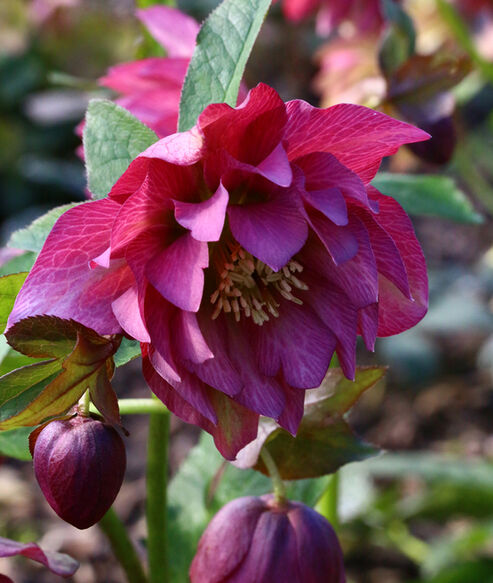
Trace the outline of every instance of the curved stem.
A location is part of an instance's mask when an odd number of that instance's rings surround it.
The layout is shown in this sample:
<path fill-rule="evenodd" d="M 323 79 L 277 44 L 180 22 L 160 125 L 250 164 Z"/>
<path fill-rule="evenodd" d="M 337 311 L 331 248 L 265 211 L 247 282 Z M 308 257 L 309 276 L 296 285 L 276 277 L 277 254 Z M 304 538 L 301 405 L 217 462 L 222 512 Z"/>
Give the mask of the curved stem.
<path fill-rule="evenodd" d="M 286 488 L 278 469 L 273 458 L 265 445 L 261 451 L 261 456 L 264 463 L 268 471 L 273 484 L 274 495 L 276 500 L 279 504 L 283 504 L 287 500 L 286 492 Z"/>
<path fill-rule="evenodd" d="M 147 579 L 135 548 L 130 539 L 124 525 L 114 510 L 111 507 L 99 523 L 99 526 L 108 538 L 114 553 L 126 574 L 129 583 L 147 583 Z"/>
<path fill-rule="evenodd" d="M 149 570 L 149 583 L 165 583 L 169 582 L 167 547 L 167 493 L 168 459 L 169 414 L 164 415 L 160 412 L 150 414 L 149 424 L 147 468 L 147 495 L 146 510 L 148 537 L 147 543 Z"/>

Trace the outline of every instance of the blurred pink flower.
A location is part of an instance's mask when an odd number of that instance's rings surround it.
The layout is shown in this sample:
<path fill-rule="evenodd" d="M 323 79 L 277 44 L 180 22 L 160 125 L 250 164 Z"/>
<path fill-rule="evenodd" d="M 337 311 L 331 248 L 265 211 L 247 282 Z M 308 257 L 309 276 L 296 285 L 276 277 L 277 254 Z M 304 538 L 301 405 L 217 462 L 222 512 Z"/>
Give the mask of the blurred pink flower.
<path fill-rule="evenodd" d="M 106 198 L 73 208 L 59 218 L 16 301 L 9 324 L 29 316 L 48 314 L 76 320 L 104 335 L 124 332 L 142 343 L 144 374 L 152 390 L 176 415 L 211 432 L 221 453 L 229 459 L 256 435 L 258 414 L 272 417 L 294 435 L 303 413 L 304 390 L 320 386 L 335 350 L 347 377 L 354 378 L 356 337 L 360 333 L 369 349 L 373 349 L 375 338 L 398 333 L 416 324 L 427 310 L 427 280 L 424 259 L 409 219 L 398 203 L 369 186 L 384 157 L 395 153 L 402 144 L 426 140 L 426 132 L 361 106 L 341 105 L 322 110 L 298 100 L 284 103 L 273 89 L 260 83 L 235 110 L 224 103 L 207 106 L 193 130 L 163 138 L 134 160 Z"/>
<path fill-rule="evenodd" d="M 99 80 L 100 84 L 121 94 L 115 101 L 125 108 L 156 132 L 160 138 L 176 132 L 181 89 L 189 62 L 194 50 L 196 36 L 200 27 L 194 19 L 178 10 L 165 6 L 153 6 L 142 10 L 137 10 L 137 16 L 153 36 L 167 51 L 167 57 L 154 57 L 117 65 L 109 69 L 106 75 Z"/>
<path fill-rule="evenodd" d="M 359 32 L 379 31 L 384 22 L 381 6 L 381 0 L 283 0 L 283 10 L 286 18 L 295 22 L 300 21 L 317 11 L 317 32 L 324 37 L 343 22 L 348 21 L 352 23 Z"/>

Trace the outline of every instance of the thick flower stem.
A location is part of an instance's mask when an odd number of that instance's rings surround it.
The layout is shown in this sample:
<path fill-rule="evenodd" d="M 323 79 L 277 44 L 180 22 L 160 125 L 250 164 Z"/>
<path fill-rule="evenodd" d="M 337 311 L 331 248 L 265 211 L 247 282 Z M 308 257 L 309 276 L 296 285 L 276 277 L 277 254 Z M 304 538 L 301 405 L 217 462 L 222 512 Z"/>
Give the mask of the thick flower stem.
<path fill-rule="evenodd" d="M 147 541 L 149 572 L 149 583 L 165 583 L 169 582 L 167 547 L 167 493 L 168 459 L 169 413 L 164 415 L 160 412 L 150 414 L 149 424 L 147 468 L 147 491 L 146 512 L 148 537 Z"/>
<path fill-rule="evenodd" d="M 281 505 L 284 504 L 287 498 L 286 493 L 286 488 L 278 469 L 273 458 L 270 453 L 264 445 L 261 451 L 261 456 L 264 463 L 268 471 L 273 484 L 274 497 L 275 497 L 277 503 Z"/>
<path fill-rule="evenodd" d="M 116 557 L 126 574 L 129 583 L 147 583 L 147 579 L 142 566 L 141 562 L 124 526 L 114 510 L 111 507 L 98 524 L 107 537 L 110 543 Z"/>
<path fill-rule="evenodd" d="M 131 398 L 127 399 L 121 399 L 118 401 L 120 413 L 121 415 L 138 414 L 154 414 L 168 415 L 169 411 L 162 402 L 157 399 L 135 398 Z M 94 413 L 98 412 L 94 405 L 91 404 L 90 411 Z"/>
<path fill-rule="evenodd" d="M 326 489 L 317 505 L 316 509 L 331 523 L 335 530 L 337 530 L 339 526 L 338 506 L 339 494 L 339 473 L 335 473 L 330 476 L 328 484 Z"/>

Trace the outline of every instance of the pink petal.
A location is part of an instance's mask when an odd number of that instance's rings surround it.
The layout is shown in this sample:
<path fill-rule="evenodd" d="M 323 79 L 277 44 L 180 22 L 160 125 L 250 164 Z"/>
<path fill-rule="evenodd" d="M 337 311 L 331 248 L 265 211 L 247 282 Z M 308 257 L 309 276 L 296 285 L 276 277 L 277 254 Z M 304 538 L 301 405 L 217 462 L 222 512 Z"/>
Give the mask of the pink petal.
<path fill-rule="evenodd" d="M 63 577 L 71 577 L 79 567 L 79 563 L 68 555 L 52 551 L 44 551 L 35 543 L 20 543 L 6 538 L 0 537 L 0 557 L 9 557 L 17 555 L 21 555 L 32 560 L 39 562 L 56 574 Z"/>
<path fill-rule="evenodd" d="M 315 152 L 296 159 L 293 163 L 302 169 L 305 179 L 305 187 L 308 192 L 313 191 L 319 191 L 337 189 L 347 198 L 359 201 L 365 206 L 370 206 L 366 189 L 362 181 L 357 175 L 344 165 L 339 162 L 334 155 L 323 152 Z M 316 207 L 323 212 L 322 208 Z"/>
<path fill-rule="evenodd" d="M 175 348 L 181 359 L 187 360 L 197 364 L 201 364 L 215 356 L 209 347 L 199 327 L 196 314 L 189 312 L 178 310 L 172 324 L 172 326 Z"/>
<path fill-rule="evenodd" d="M 199 241 L 219 241 L 224 224 L 226 210 L 230 196 L 221 183 L 214 195 L 205 201 L 198 203 L 190 203 L 178 201 L 174 201 L 175 209 L 175 217 L 178 223 L 185 228 L 190 230 L 193 238 Z"/>
<path fill-rule="evenodd" d="M 386 196 L 371 188 L 370 195 L 379 202 L 380 210 L 379 214 L 375 216 L 379 224 L 392 238 L 397 247 L 406 269 L 413 302 L 408 299 L 385 277 L 381 276 L 379 280 L 379 319 L 378 336 L 387 336 L 399 333 L 417 324 L 426 314 L 428 307 L 428 283 L 425 260 L 420 246 L 416 238 L 412 223 L 403 209 L 393 198 Z"/>
<path fill-rule="evenodd" d="M 107 198 L 97 201 L 89 202 L 71 209 L 62 215 L 53 228 L 32 270 L 18 296 L 9 320 L 8 327 L 23 318 L 42 314 L 52 315 L 67 319 L 73 319 L 95 330 L 101 334 L 113 334 L 121 332 L 121 328 L 112 311 L 111 302 L 133 284 L 133 276 L 126 265 L 116 261 L 109 270 L 101 267 L 90 268 L 91 260 L 104 252 L 108 246 L 112 224 L 119 207 L 117 203 Z"/>
<path fill-rule="evenodd" d="M 341 191 L 337 188 L 329 188 L 325 190 L 315 190 L 303 193 L 303 199 L 326 216 L 330 220 L 335 224 L 339 226 L 347 225 L 348 221 L 347 205 Z"/>
<path fill-rule="evenodd" d="M 310 210 L 308 214 L 311 226 L 318 236 L 330 254 L 335 264 L 339 265 L 353 258 L 358 253 L 358 241 L 352 231 L 351 226 L 338 226 L 329 220 L 321 213 L 315 210 Z"/>
<path fill-rule="evenodd" d="M 286 405 L 278 420 L 279 425 L 288 431 L 295 436 L 304 413 L 304 406 L 305 392 L 302 390 L 294 389 L 287 384 L 284 380 L 280 380 L 281 385 L 286 395 Z"/>
<path fill-rule="evenodd" d="M 137 286 L 133 286 L 112 302 L 112 309 L 115 316 L 124 331 L 133 338 L 141 342 L 150 342 L 150 337 L 142 317 L 138 295 Z"/>
<path fill-rule="evenodd" d="M 302 20 L 308 16 L 321 4 L 321 0 L 283 0 L 283 11 L 286 18 L 293 21 L 298 22 Z"/>
<path fill-rule="evenodd" d="M 288 119 L 284 141 L 290 160 L 315 152 L 330 152 L 344 165 L 357 174 L 365 184 L 369 183 L 375 175 L 383 157 L 396 153 L 401 145 L 422 141 L 430 137 L 427 133 L 412 126 L 365 107 L 356 105 L 342 104 L 325 109 L 318 109 L 301 100 L 287 102 Z"/>
<path fill-rule="evenodd" d="M 217 426 L 213 429 L 212 433 L 216 447 L 225 458 L 229 460 L 234 460 L 239 451 L 256 438 L 258 429 L 258 414 L 242 405 L 224 394 L 217 391 L 213 391 L 211 397 L 218 419 Z"/>
<path fill-rule="evenodd" d="M 200 364 L 191 365 L 187 363 L 187 367 L 194 372 L 206 383 L 220 391 L 232 397 L 239 393 L 243 386 L 239 371 L 229 357 L 228 338 L 228 334 L 224 319 L 220 318 L 212 321 L 212 308 L 204 306 L 197 315 L 200 328 L 206 342 L 215 357 Z"/>
<path fill-rule="evenodd" d="M 362 209 L 353 208 L 352 213 L 360 218 L 365 225 L 369 235 L 372 248 L 374 252 L 378 271 L 395 285 L 408 299 L 412 299 L 410 295 L 410 289 L 406 269 L 398 249 L 393 239 L 381 225 L 377 222 L 377 216 L 369 213 Z"/>
<path fill-rule="evenodd" d="M 184 166 L 191 165 L 197 162 L 201 159 L 202 153 L 203 139 L 195 127 L 185 132 L 177 133 L 168 136 L 153 144 L 142 153 L 137 159 L 144 158 L 156 158 L 173 164 L 184 165 Z"/>
<path fill-rule="evenodd" d="M 205 142 L 209 153 L 224 148 L 238 161 L 257 167 L 271 155 L 278 157 L 283 153 L 272 154 L 279 144 L 283 136 L 286 119 L 286 110 L 285 105 L 275 90 L 264 84 L 260 84 L 249 92 L 244 102 L 235 109 L 225 104 L 213 104 L 207 107 L 199 117 L 198 126 L 205 136 Z"/>
<path fill-rule="evenodd" d="M 158 89 L 163 95 L 170 91 L 174 92 L 180 89 L 184 79 L 188 65 L 188 60 L 182 59 L 166 59 L 159 57 L 154 57 L 120 64 L 109 68 L 105 76 L 99 79 L 99 84 L 123 94 L 136 95 L 143 99 L 143 93 Z"/>
<path fill-rule="evenodd" d="M 297 194 L 294 190 L 279 189 L 278 193 L 265 203 L 249 204 L 241 206 L 229 206 L 228 213 L 231 230 L 235 238 L 246 250 L 276 271 L 282 268 L 305 243 L 308 233 L 308 226 L 300 211 L 300 205 L 296 199 Z"/>
<path fill-rule="evenodd" d="M 146 275 L 150 282 L 159 292 L 166 299 L 181 309 L 194 312 L 198 311 L 202 299 L 204 282 L 204 275 L 203 271 L 208 265 L 209 256 L 207 243 L 198 241 L 189 234 L 184 234 L 146 265 Z"/>
<path fill-rule="evenodd" d="M 362 337 L 368 350 L 373 351 L 375 346 L 375 342 L 378 330 L 379 310 L 379 303 L 373 303 L 359 310 L 358 315 L 358 332 Z"/>
<path fill-rule="evenodd" d="M 255 331 L 250 332 L 253 341 L 257 364 L 262 373 L 269 376 L 274 376 L 282 369 L 283 376 L 287 384 L 293 387 L 301 389 L 311 389 L 319 386 L 325 376 L 336 345 L 336 340 L 333 334 L 307 305 L 299 306 L 286 300 L 281 300 L 278 318 L 273 318 Z"/>
<path fill-rule="evenodd" d="M 278 144 L 270 154 L 261 162 L 257 166 L 258 172 L 263 176 L 274 183 L 282 187 L 289 187 L 293 179 L 293 176 L 289 160 L 286 152 L 282 144 Z"/>
<path fill-rule="evenodd" d="M 354 380 L 357 331 L 357 312 L 347 295 L 332 282 L 328 282 L 319 276 L 317 272 L 305 269 L 303 273 L 303 280 L 309 287 L 309 291 L 306 295 L 306 300 L 318 316 L 337 338 L 336 350 L 345 375 Z"/>
<path fill-rule="evenodd" d="M 169 7 L 156 5 L 146 9 L 141 9 L 136 11 L 137 17 L 147 28 L 156 41 L 162 45 L 166 50 L 169 57 L 184 57 L 191 58 L 195 47 L 196 37 L 200 28 L 198 23 L 191 17 L 176 9 Z"/>
<path fill-rule="evenodd" d="M 213 406 L 211 399 L 212 390 L 208 387 L 196 376 L 184 370 L 181 375 L 181 382 L 172 385 L 178 394 L 188 403 L 204 417 L 209 420 L 212 424 L 217 425 L 218 419 Z"/>

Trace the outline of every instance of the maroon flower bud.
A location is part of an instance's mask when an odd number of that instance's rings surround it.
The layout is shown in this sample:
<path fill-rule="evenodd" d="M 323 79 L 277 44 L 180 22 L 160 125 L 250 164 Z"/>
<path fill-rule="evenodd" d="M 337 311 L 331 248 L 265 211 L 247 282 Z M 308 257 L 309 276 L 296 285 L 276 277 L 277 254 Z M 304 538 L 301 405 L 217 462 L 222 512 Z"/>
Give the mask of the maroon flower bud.
<path fill-rule="evenodd" d="M 336 534 L 327 520 L 312 509 L 300 503 L 287 501 L 284 505 L 277 504 L 273 496 L 269 495 L 260 498 L 254 497 L 239 498 L 229 503 L 220 510 L 212 520 L 202 536 L 190 570 L 191 583 L 287 583 L 345 583 L 345 577 L 342 552 Z"/>
<path fill-rule="evenodd" d="M 35 475 L 46 499 L 55 512 L 64 520 L 80 529 L 88 528 L 100 520 L 110 507 L 117 495 L 122 483 L 126 465 L 126 456 L 123 441 L 117 431 L 109 425 L 94 419 L 78 415 L 66 420 L 57 420 L 49 423 L 41 430 L 35 442 L 33 455 Z"/>

